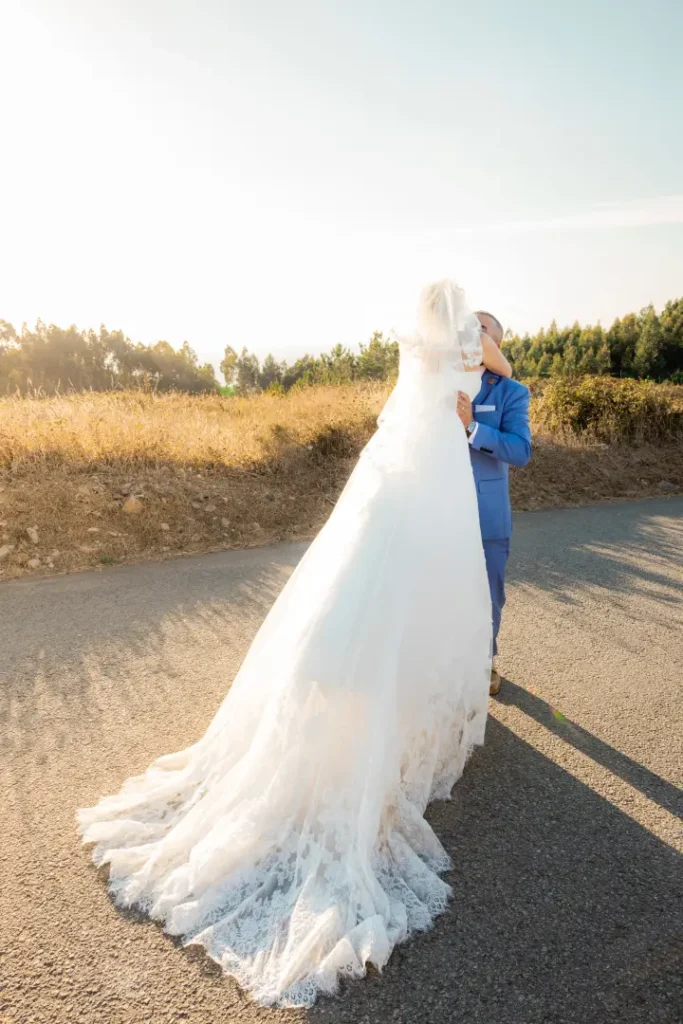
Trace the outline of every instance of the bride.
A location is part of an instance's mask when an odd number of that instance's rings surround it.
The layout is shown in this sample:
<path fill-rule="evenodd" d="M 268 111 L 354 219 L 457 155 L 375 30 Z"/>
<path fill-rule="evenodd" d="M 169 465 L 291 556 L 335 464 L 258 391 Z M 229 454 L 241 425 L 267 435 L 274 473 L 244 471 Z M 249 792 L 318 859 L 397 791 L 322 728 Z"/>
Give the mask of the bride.
<path fill-rule="evenodd" d="M 450 889 L 439 875 L 449 869 L 449 857 L 423 815 L 430 799 L 447 799 L 472 749 L 484 739 L 490 671 L 491 607 L 466 435 L 455 408 L 458 389 L 473 398 L 479 389 L 482 366 L 509 377 L 509 365 L 466 305 L 463 292 L 449 280 L 428 286 L 421 295 L 416 333 L 401 341 L 399 380 L 327 524 L 302 559 L 260 629 L 231 688 L 204 736 L 185 750 L 156 759 L 144 774 L 128 779 L 120 792 L 77 814 L 84 843 L 94 843 L 94 863 L 110 865 L 109 886 L 119 906 L 138 906 L 187 944 L 198 944 L 263 1005 L 310 1006 L 319 993 L 335 993 L 341 977 L 362 977 L 369 962 L 381 970 L 395 945 L 414 932 L 428 928 L 446 905 Z"/>

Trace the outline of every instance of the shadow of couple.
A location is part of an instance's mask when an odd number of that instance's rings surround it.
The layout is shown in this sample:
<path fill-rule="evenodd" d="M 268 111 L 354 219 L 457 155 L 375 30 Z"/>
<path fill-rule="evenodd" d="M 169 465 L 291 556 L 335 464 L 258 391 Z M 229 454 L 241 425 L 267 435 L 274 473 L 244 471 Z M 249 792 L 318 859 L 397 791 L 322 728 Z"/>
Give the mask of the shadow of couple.
<path fill-rule="evenodd" d="M 310 1021 L 385 1021 L 400 1024 L 455 1021 L 516 1024 L 546 1024 L 575 1021 L 584 1024 L 673 1024 L 683 1019 L 682 867 L 680 853 L 491 715 L 485 745 L 476 751 L 450 802 L 433 804 L 426 814 L 453 859 L 451 907 L 431 931 L 396 949 L 382 975 L 372 972 L 366 982 L 349 986 L 340 1004 L 319 1003 L 307 1014 Z M 683 801 L 678 788 L 559 714 L 544 700 L 506 679 L 497 702 L 517 708 L 670 813 L 681 817 Z"/>

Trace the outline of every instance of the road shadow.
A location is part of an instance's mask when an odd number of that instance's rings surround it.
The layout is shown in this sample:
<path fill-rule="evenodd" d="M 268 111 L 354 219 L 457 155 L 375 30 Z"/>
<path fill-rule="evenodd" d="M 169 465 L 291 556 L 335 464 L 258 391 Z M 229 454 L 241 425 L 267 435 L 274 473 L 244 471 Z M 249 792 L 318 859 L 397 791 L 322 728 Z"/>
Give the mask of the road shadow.
<path fill-rule="evenodd" d="M 459 1022 L 490 1024 L 675 1024 L 682 1019 L 683 987 L 680 971 L 683 948 L 683 859 L 677 852 L 494 719 L 488 719 L 486 746 L 476 752 L 454 792 L 452 802 L 432 805 L 427 816 L 454 860 L 452 906 L 431 931 L 396 949 L 382 975 L 372 973 L 365 981 L 348 985 L 339 1001 L 322 1001 L 307 1014 L 311 1024 L 370 1021 L 412 1024 Z"/>
<path fill-rule="evenodd" d="M 555 599 L 571 604 L 578 602 L 582 591 L 589 587 L 609 592 L 611 602 L 619 601 L 620 595 L 632 597 L 642 594 L 655 601 L 673 606 L 680 605 L 680 581 L 683 568 L 683 499 L 674 497 L 621 504 L 595 506 L 525 514 L 515 517 L 515 533 L 508 575 L 508 583 L 551 593 Z M 558 532 L 558 518 L 562 526 Z"/>
<path fill-rule="evenodd" d="M 215 554 L 47 579 L 39 583 L 40 600 L 36 601 L 36 583 L 20 581 L 9 583 L 0 589 L 0 753 L 29 756 L 47 769 L 65 747 L 86 735 L 96 756 L 101 757 L 114 705 L 120 720 L 154 714 L 161 705 L 172 709 L 192 682 L 193 669 L 214 680 L 217 710 L 241 658 L 307 545 L 297 544 L 268 549 L 243 551 L 226 570 L 224 556 Z M 179 648 L 196 655 L 192 666 L 178 658 Z M 132 571 L 138 586 L 129 585 Z"/>
<path fill-rule="evenodd" d="M 582 728 L 541 698 L 507 679 L 497 699 L 497 703 L 515 706 L 563 740 L 641 792 L 651 800 L 680 819 L 683 819 L 683 791 L 676 786 Z"/>

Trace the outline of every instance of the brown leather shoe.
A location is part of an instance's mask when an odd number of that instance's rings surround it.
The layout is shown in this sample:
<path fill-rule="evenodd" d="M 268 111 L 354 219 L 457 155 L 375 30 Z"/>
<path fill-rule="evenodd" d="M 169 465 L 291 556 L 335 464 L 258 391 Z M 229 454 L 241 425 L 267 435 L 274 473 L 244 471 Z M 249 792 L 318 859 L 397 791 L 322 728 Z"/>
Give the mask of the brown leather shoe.
<path fill-rule="evenodd" d="M 494 667 L 491 670 L 489 695 L 493 696 L 497 696 L 500 691 L 502 683 L 502 678 L 499 672 Z"/>

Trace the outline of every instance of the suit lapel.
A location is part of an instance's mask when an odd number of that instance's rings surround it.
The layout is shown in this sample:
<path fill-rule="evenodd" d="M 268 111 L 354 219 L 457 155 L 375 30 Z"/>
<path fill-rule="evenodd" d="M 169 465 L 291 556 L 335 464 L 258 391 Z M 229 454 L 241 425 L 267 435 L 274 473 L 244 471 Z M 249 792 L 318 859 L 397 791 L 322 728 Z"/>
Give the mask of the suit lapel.
<path fill-rule="evenodd" d="M 501 380 L 500 376 L 486 370 L 482 377 L 482 386 L 473 403 L 473 406 L 485 404 L 488 397 L 491 391 Z"/>

